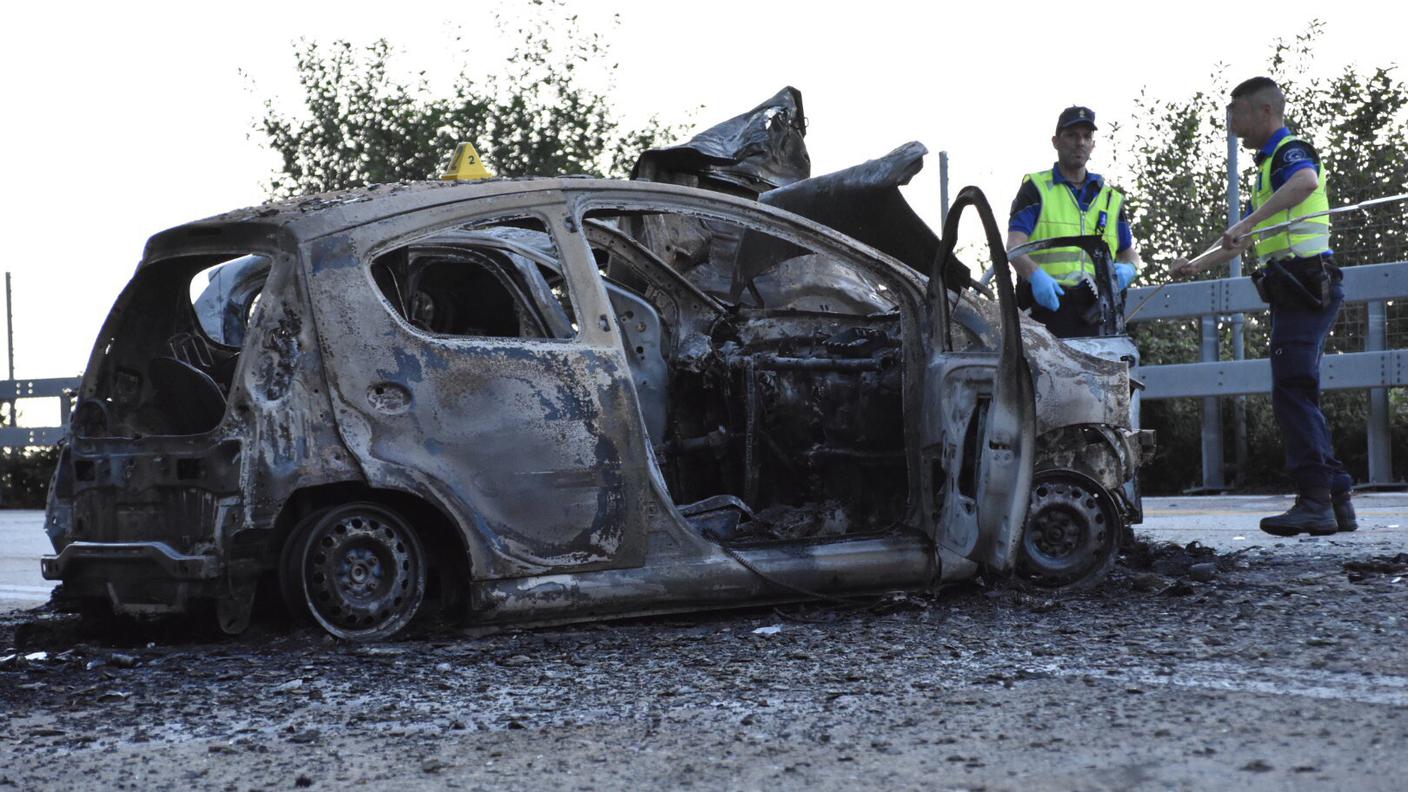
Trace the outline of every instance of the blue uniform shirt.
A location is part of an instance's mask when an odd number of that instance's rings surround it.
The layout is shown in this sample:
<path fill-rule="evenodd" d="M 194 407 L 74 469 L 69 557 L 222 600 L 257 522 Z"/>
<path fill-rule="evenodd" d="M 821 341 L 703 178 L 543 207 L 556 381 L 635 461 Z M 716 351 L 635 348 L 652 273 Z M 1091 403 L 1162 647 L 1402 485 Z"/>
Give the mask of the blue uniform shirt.
<path fill-rule="evenodd" d="M 1008 231 L 1018 231 L 1030 237 L 1037 224 L 1041 208 L 1041 195 L 1036 186 L 1029 181 L 1024 181 L 1011 207 Z M 1087 172 L 1087 178 L 1083 184 L 1075 185 L 1064 178 L 1058 167 L 1053 166 L 1053 185 L 1066 185 L 1074 195 L 1078 205 L 1083 212 L 1087 210 L 1104 185 L 1104 180 L 1101 175 Z M 1133 241 L 1127 217 L 1126 202 L 1122 202 L 1117 222 L 1118 244 L 1118 253 L 1131 248 Z"/>
<path fill-rule="evenodd" d="M 1272 191 L 1279 190 L 1293 174 L 1304 169 L 1312 169 L 1319 173 L 1318 155 L 1310 144 L 1302 140 L 1294 141 L 1285 145 L 1280 152 L 1276 151 L 1277 145 L 1291 133 L 1285 126 L 1270 137 L 1266 144 L 1255 154 L 1255 163 L 1259 166 L 1268 158 L 1276 154 L 1271 170 Z"/>
<path fill-rule="evenodd" d="M 1279 190 L 1293 174 L 1301 170 L 1311 169 L 1320 174 L 1318 154 L 1312 145 L 1302 139 L 1287 143 L 1277 152 L 1277 145 L 1291 133 L 1286 127 L 1282 127 L 1270 137 L 1264 146 L 1259 149 L 1254 158 L 1258 171 L 1256 177 L 1258 183 L 1261 178 L 1259 167 L 1269 158 L 1274 157 L 1271 164 L 1271 183 L 1272 191 Z M 1245 219 L 1253 212 L 1249 201 L 1245 206 L 1241 216 Z M 1331 255 L 1334 251 L 1328 251 L 1325 256 Z"/>

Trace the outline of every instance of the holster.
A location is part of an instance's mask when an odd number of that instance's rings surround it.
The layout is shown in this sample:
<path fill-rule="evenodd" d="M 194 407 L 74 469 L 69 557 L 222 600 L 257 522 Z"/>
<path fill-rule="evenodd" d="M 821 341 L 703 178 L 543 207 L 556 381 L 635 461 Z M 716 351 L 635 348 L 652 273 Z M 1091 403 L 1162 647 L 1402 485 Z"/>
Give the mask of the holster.
<path fill-rule="evenodd" d="M 1320 311 L 1329 303 L 1332 284 L 1342 276 L 1338 268 L 1319 259 L 1300 259 L 1287 262 L 1272 261 L 1253 273 L 1251 277 L 1260 298 L 1273 307 Z"/>

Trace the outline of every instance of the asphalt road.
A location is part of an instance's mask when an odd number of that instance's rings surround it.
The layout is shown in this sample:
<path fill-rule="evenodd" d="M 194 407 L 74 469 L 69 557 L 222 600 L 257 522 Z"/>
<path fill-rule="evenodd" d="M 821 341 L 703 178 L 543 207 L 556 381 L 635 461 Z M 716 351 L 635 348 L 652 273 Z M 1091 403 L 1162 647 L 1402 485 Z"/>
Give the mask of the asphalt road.
<path fill-rule="evenodd" d="M 1152 540 L 1184 543 L 1196 541 L 1223 552 L 1232 551 L 1273 539 L 1260 533 L 1256 527 L 1260 517 L 1288 508 L 1293 499 L 1287 496 L 1219 496 L 1215 497 L 1151 498 L 1145 499 L 1146 521 L 1138 529 L 1139 534 Z M 38 560 L 41 555 L 53 551 L 43 530 L 43 513 L 39 511 L 0 510 L 0 612 L 29 607 L 46 602 L 54 584 L 43 579 L 39 571 Z M 1356 498 L 1358 513 L 1369 528 L 1353 538 L 1408 545 L 1408 494 L 1366 494 Z"/>
<path fill-rule="evenodd" d="M 1276 539 L 1256 532 L 1257 518 L 1289 502 L 1278 497 L 1149 499 L 1141 539 L 1104 584 L 1091 591 L 1055 594 L 973 585 L 855 607 L 797 606 L 521 631 L 476 638 L 447 633 L 369 647 L 339 644 L 310 631 L 260 624 L 238 640 L 191 632 L 105 636 L 84 631 L 74 619 L 38 611 L 0 614 L 0 789 L 193 787 L 237 791 L 280 788 L 515 789 L 854 789 L 1027 790 L 1314 789 L 1401 790 L 1408 773 L 1408 495 L 1360 497 L 1360 532 L 1326 538 Z M 1194 577 L 1193 563 L 1213 563 L 1211 580 Z"/>
<path fill-rule="evenodd" d="M 54 584 L 43 579 L 39 569 L 39 559 L 41 555 L 52 552 L 52 546 L 43 530 L 44 516 L 43 511 L 13 510 L 0 510 L 0 612 L 21 608 L 29 608 L 47 601 Z"/>
<path fill-rule="evenodd" d="M 1258 525 L 1262 517 L 1284 511 L 1293 504 L 1293 496 L 1212 496 L 1145 499 L 1145 522 L 1136 528 L 1136 533 L 1151 540 L 1183 543 L 1198 541 L 1221 552 L 1235 551 L 1249 546 L 1284 541 L 1259 532 Z M 1397 544 L 1401 550 L 1408 546 L 1408 493 L 1369 493 L 1357 495 L 1354 501 L 1362 529 L 1359 533 L 1336 536 L 1335 541 Z"/>

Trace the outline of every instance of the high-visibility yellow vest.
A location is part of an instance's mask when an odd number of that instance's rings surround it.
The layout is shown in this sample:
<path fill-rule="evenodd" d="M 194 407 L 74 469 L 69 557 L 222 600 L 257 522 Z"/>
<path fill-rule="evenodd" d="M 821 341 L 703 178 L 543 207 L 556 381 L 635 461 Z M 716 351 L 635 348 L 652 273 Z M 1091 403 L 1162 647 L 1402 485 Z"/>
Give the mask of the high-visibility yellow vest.
<path fill-rule="evenodd" d="M 1261 261 L 1298 257 L 1302 258 L 1319 256 L 1330 251 L 1330 220 L 1328 215 L 1298 221 L 1288 228 L 1273 234 L 1255 237 L 1254 250 Z M 1302 202 L 1285 211 L 1277 212 L 1257 225 L 1258 229 L 1288 222 L 1294 218 L 1328 210 L 1327 176 L 1322 166 L 1315 191 Z M 1252 201 L 1253 210 L 1266 204 L 1273 194 L 1271 168 L 1277 152 L 1288 143 L 1299 139 L 1293 135 L 1287 135 L 1277 145 L 1270 156 L 1265 158 L 1260 165 Z"/>
<path fill-rule="evenodd" d="M 1066 236 L 1076 236 L 1100 233 L 1109 245 L 1112 262 L 1119 249 L 1118 219 L 1124 198 L 1120 192 L 1105 183 L 1085 212 L 1080 209 L 1073 191 L 1063 184 L 1056 186 L 1051 169 L 1030 174 L 1024 177 L 1035 185 L 1041 197 L 1041 208 L 1037 223 L 1030 237 L 1030 242 Z M 1078 282 L 1084 273 L 1095 277 L 1094 261 L 1078 247 L 1064 247 L 1045 250 L 1031 254 L 1031 258 L 1049 275 L 1058 282 L 1069 285 Z"/>

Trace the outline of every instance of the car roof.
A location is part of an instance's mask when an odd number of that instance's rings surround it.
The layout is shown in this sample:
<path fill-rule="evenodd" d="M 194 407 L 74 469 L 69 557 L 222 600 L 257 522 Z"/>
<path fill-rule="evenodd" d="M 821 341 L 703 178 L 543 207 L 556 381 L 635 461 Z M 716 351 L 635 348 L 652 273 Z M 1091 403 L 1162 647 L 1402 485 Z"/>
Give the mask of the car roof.
<path fill-rule="evenodd" d="M 261 240 L 278 245 L 302 243 L 392 216 L 436 206 L 500 195 L 560 189 L 564 179 L 496 179 L 479 182 L 440 181 L 401 182 L 304 195 L 235 210 L 177 226 L 154 235 L 148 241 L 143 258 L 144 263 L 187 249 L 248 245 Z"/>
<path fill-rule="evenodd" d="M 140 267 L 167 257 L 206 251 L 224 253 L 294 246 L 394 216 L 450 204 L 554 190 L 638 197 L 651 195 L 689 197 L 772 216 L 781 221 L 801 225 L 840 244 L 861 249 L 890 262 L 906 275 L 923 277 L 894 258 L 852 238 L 793 213 L 750 200 L 708 190 L 665 183 L 570 177 L 499 178 L 474 182 L 454 181 L 399 182 L 307 195 L 233 211 L 177 226 L 150 237 Z"/>

